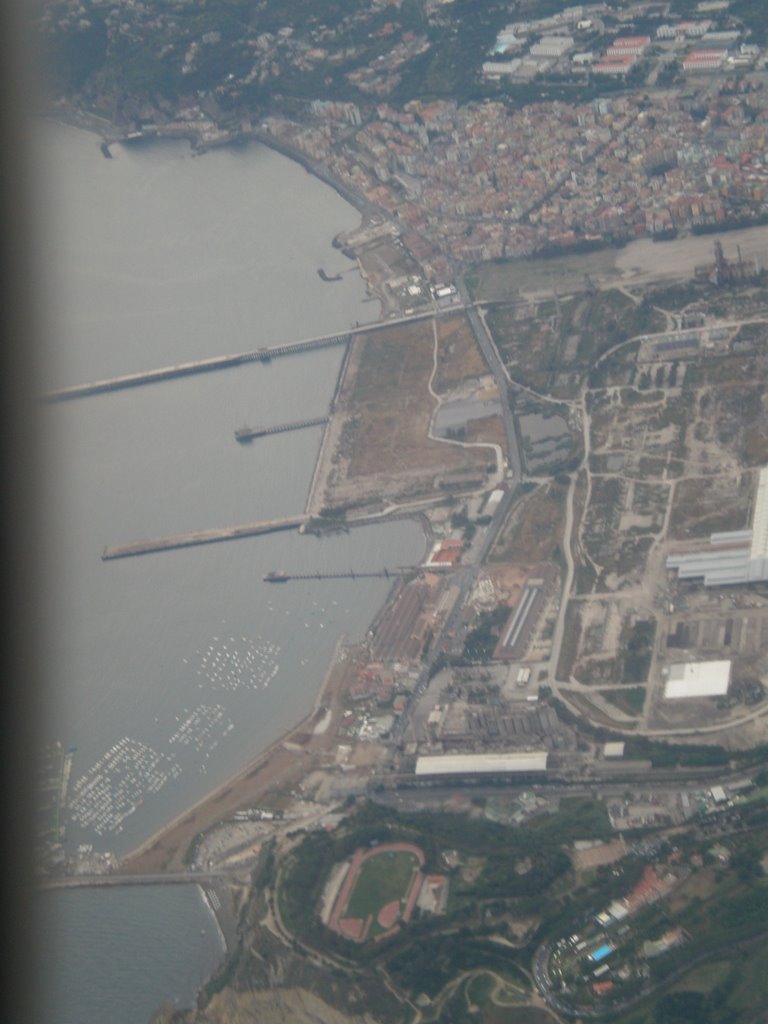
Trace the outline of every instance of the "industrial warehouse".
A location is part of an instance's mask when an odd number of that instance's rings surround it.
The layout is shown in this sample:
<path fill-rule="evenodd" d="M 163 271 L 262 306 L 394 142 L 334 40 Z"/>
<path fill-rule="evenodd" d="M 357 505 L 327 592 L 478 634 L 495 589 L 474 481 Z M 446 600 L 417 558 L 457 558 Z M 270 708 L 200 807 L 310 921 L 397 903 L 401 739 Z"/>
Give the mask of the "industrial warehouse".
<path fill-rule="evenodd" d="M 759 472 L 751 529 L 714 533 L 710 537 L 709 546 L 702 550 L 669 555 L 666 564 L 669 570 L 677 569 L 679 580 L 703 578 L 705 587 L 724 586 L 749 583 L 768 580 L 768 467 L 763 467 Z"/>
<path fill-rule="evenodd" d="M 541 773 L 547 771 L 548 751 L 531 751 L 529 752 L 491 753 L 464 755 L 425 755 L 417 758 L 415 772 L 418 776 L 486 774 L 527 773 Z"/>

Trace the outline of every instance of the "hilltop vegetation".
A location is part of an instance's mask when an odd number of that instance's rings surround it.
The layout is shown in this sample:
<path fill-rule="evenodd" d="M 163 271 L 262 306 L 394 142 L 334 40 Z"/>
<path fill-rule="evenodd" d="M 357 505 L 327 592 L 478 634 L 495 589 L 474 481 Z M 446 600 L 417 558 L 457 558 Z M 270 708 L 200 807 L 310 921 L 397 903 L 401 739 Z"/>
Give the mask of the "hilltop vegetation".
<path fill-rule="evenodd" d="M 414 0 L 394 4 L 365 0 L 329 0 L 320 6 L 305 0 L 214 0 L 199 5 L 165 0 L 112 10 L 93 0 L 55 0 L 47 4 L 41 21 L 53 92 L 102 106 L 118 104 L 127 114 L 144 104 L 161 105 L 204 92 L 214 95 L 223 108 L 254 112 L 298 100 L 326 99 L 358 102 L 374 99 L 355 82 L 354 71 L 370 67 L 400 46 L 395 77 L 387 91 L 389 99 L 402 102 L 415 97 L 449 97 L 466 100 L 483 94 L 477 71 L 497 31 L 509 16 L 509 6 L 499 0 L 459 0 L 435 14 L 434 7 Z"/>
<path fill-rule="evenodd" d="M 418 0 L 328 0 L 319 6 L 306 0 L 214 0 L 191 4 L 178 0 L 163 0 L 110 7 L 97 0 L 48 0 L 38 21 L 44 43 L 50 88 L 55 95 L 129 120 L 153 109 L 157 114 L 207 94 L 220 114 L 257 115 L 276 107 L 289 112 L 296 104 L 318 99 L 373 104 L 382 100 L 401 105 L 412 99 L 452 99 L 461 103 L 505 95 L 520 105 L 545 99 L 586 100 L 642 83 L 644 75 L 633 72 L 627 82 L 592 75 L 577 79 L 561 74 L 539 76 L 536 81 L 509 83 L 484 79 L 480 73 L 498 31 L 512 19 L 543 18 L 572 6 L 565 0 L 510 5 L 502 0 L 456 0 L 449 4 Z M 731 13 L 734 23 L 749 26 L 755 42 L 766 42 L 768 18 L 760 0 L 734 0 Z M 633 30 L 653 31 L 654 24 L 638 13 Z M 603 39 L 598 35 L 580 42 L 599 47 Z M 623 22 L 610 23 L 606 30 L 620 29 Z"/>
<path fill-rule="evenodd" d="M 544 944 L 553 949 L 575 932 L 588 938 L 587 951 L 569 954 L 579 975 L 571 994 L 581 1008 L 590 1004 L 591 973 L 586 954 L 599 942 L 611 941 L 617 946 L 612 971 L 626 963 L 631 975 L 623 982 L 628 1004 L 602 1002 L 605 1019 L 620 1024 L 690 1024 L 694 1010 L 702 1024 L 749 1024 L 768 994 L 763 964 L 767 945 L 768 884 L 762 864 L 768 842 L 766 803 L 759 795 L 740 810 L 740 826 L 733 830 L 726 810 L 718 826 L 712 816 L 686 834 L 629 836 L 628 849 L 620 861 L 575 871 L 568 848 L 575 838 L 609 837 L 608 820 L 603 803 L 586 799 L 563 800 L 557 813 L 543 815 L 521 827 L 507 827 L 485 819 L 479 797 L 471 814 L 403 813 L 367 801 L 333 831 L 294 836 L 291 852 L 279 858 L 268 844 L 252 879 L 251 893 L 240 909 L 240 942 L 201 997 L 199 1011 L 161 1011 L 154 1024 L 226 1024 L 255 1019 L 271 1024 L 287 1019 L 303 1024 L 316 1019 L 341 1024 L 406 1024 L 419 1006 L 424 1022 L 515 1024 L 529 1020 L 533 970 Z M 418 915 L 393 938 L 358 945 L 331 933 L 319 920 L 320 895 L 334 865 L 357 849 L 393 839 L 418 844 L 426 855 L 425 871 L 449 874 L 451 891 L 446 916 Z M 645 885 L 651 864 L 659 879 L 673 871 L 678 879 L 666 896 L 635 911 L 607 939 L 593 920 L 597 911 Z M 652 959 L 644 957 L 643 944 L 674 928 L 684 929 L 685 942 Z M 550 1024 L 546 1014 L 536 1024 Z"/>

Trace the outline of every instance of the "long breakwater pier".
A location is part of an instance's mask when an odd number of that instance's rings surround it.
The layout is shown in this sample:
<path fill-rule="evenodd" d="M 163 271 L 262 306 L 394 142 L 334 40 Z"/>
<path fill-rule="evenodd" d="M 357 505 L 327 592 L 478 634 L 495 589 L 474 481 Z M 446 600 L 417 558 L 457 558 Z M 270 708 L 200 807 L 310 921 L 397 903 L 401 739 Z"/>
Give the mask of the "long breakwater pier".
<path fill-rule="evenodd" d="M 309 517 L 303 514 L 277 519 L 260 521 L 229 527 L 213 528 L 105 547 L 101 556 L 102 560 L 106 561 L 219 542 L 240 538 L 300 528 L 308 522 Z"/>
<path fill-rule="evenodd" d="M 82 398 L 97 394 L 112 392 L 162 381 L 234 367 L 253 362 L 269 363 L 272 359 L 340 345 L 348 346 L 352 336 L 352 332 L 319 337 L 307 340 L 240 353 L 213 357 L 105 379 L 89 383 L 62 388 L 47 392 L 43 397 L 48 401 L 62 401 Z"/>

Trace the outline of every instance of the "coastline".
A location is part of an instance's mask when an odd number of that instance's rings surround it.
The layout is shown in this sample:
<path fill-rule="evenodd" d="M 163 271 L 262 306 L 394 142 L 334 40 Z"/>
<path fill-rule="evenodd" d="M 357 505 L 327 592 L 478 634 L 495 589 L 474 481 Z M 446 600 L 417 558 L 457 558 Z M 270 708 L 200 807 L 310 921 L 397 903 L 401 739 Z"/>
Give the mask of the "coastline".
<path fill-rule="evenodd" d="M 332 469 L 333 455 L 338 444 L 343 424 L 337 415 L 337 402 L 345 380 L 354 343 L 354 335 L 348 343 L 345 349 L 330 406 L 331 413 L 325 425 L 308 490 L 305 505 L 305 514 L 311 517 L 318 515 L 322 507 L 328 480 Z"/>
<path fill-rule="evenodd" d="M 287 774 L 305 772 L 303 747 L 295 742 L 315 726 L 345 638 L 342 633 L 316 692 L 312 708 L 297 722 L 257 752 L 237 771 L 162 825 L 143 841 L 119 858 L 120 870 L 130 874 L 141 873 L 152 853 L 168 855 L 161 871 L 176 866 L 196 835 L 214 822 L 220 820 L 244 798 L 237 790 L 249 789 L 248 796 L 265 793 L 274 788 L 276 774 L 283 786 Z M 264 133 L 255 131 L 246 135 L 242 133 L 223 141 L 219 145 L 236 146 L 248 141 L 261 144 L 298 163 L 352 205 L 363 218 L 373 210 L 364 198 L 353 193 L 294 148 Z M 130 131 L 98 115 L 63 106 L 42 112 L 42 118 L 90 134 L 97 144 L 119 142 Z M 314 504 L 321 493 L 336 441 L 335 434 L 326 426 L 315 463 L 307 494 L 307 507 Z M 341 363 L 332 400 L 334 405 L 349 366 L 350 344 Z M 182 139 L 178 133 L 163 134 L 162 129 L 147 136 L 144 143 Z M 195 152 L 205 152 L 207 148 L 198 134 L 190 133 L 185 137 Z M 369 289 L 369 285 L 358 259 L 357 269 Z M 95 159 L 102 158 L 94 147 Z M 195 882 L 194 873 L 190 871 L 190 881 Z M 286 750 L 286 745 L 294 745 L 294 749 Z M 286 753 L 292 762 L 286 763 Z"/>
<path fill-rule="evenodd" d="M 203 884 L 197 883 L 198 892 L 203 903 L 209 912 L 214 924 L 223 949 L 223 955 L 225 956 L 231 952 L 232 946 L 232 942 L 227 940 L 220 918 L 220 914 L 223 918 L 223 908 L 219 897 L 215 890 L 211 887 L 207 888 Z"/>
<path fill-rule="evenodd" d="M 44 111 L 42 117 L 97 135 L 107 147 L 115 143 L 152 142 L 156 140 L 165 141 L 187 141 L 194 155 L 202 155 L 210 149 L 233 147 L 250 142 L 262 145 L 299 164 L 309 173 L 331 188 L 361 215 L 361 226 L 374 217 L 387 217 L 386 212 L 370 202 L 367 198 L 338 178 L 322 165 L 291 144 L 257 128 L 237 130 L 220 139 L 205 139 L 202 131 L 190 127 L 183 130 L 163 131 L 162 124 L 148 134 L 139 133 L 132 137 L 131 129 L 126 126 L 121 126 L 100 115 L 67 106 Z M 358 270 L 367 282 L 358 261 Z"/>
<path fill-rule="evenodd" d="M 261 145 L 298 164 L 308 173 L 335 191 L 337 195 L 355 209 L 360 216 L 359 231 L 374 219 L 387 220 L 389 216 L 386 211 L 372 203 L 363 195 L 342 181 L 321 164 L 309 157 L 296 147 L 260 129 L 240 130 L 217 140 L 204 139 L 203 132 L 189 128 L 182 131 L 163 131 L 162 126 L 145 135 L 141 134 L 132 139 L 130 128 L 120 126 L 104 117 L 74 108 L 63 107 L 43 112 L 44 118 L 100 137 L 103 157 L 109 153 L 109 146 L 116 143 L 147 144 L 157 141 L 187 141 L 194 156 L 204 155 L 208 150 L 243 146 L 244 142 Z M 349 259 L 354 261 L 367 292 L 379 302 L 379 320 L 384 320 L 387 307 L 386 296 L 373 286 L 359 257 L 352 251 L 341 249 Z M 332 241 L 334 247 L 341 248 L 338 232 Z"/>
<path fill-rule="evenodd" d="M 348 645 L 348 637 L 342 633 L 337 641 L 310 711 L 298 722 L 260 751 L 244 766 L 164 825 L 136 847 L 120 858 L 120 870 L 127 874 L 142 873 L 148 869 L 143 859 L 164 851 L 168 859 L 166 864 L 158 869 L 162 871 L 183 866 L 184 856 L 197 835 L 218 822 L 230 812 L 236 810 L 246 797 L 250 800 L 274 788 L 277 775 L 285 785 L 285 775 L 305 772 L 304 757 L 306 753 L 303 742 L 325 715 L 325 703 L 335 668 L 340 662 L 341 651 Z M 190 870 L 190 881 L 194 882 L 194 872 Z M 260 773 L 263 778 L 252 782 Z"/>
<path fill-rule="evenodd" d="M 120 869 L 129 874 L 134 870 L 139 873 L 145 870 L 143 865 L 134 865 L 138 860 L 156 849 L 175 832 L 189 833 L 189 843 L 201 830 L 223 817 L 223 807 L 217 807 L 215 818 L 202 826 L 197 815 L 213 805 L 223 803 L 224 798 L 232 793 L 236 787 L 266 768 L 271 758 L 299 736 L 307 732 L 317 715 L 334 663 L 332 660 L 319 690 L 312 709 L 303 719 L 283 733 L 257 754 L 241 769 L 218 785 L 156 831 L 134 849 L 120 858 Z M 182 837 L 174 844 L 176 856 L 179 846 L 185 841 Z M 259 785 L 260 789 L 270 784 L 265 778 Z M 192 873 L 189 880 L 195 880 Z M 182 828 L 186 825 L 193 828 Z"/>
<path fill-rule="evenodd" d="M 239 809 L 245 801 L 253 804 L 279 787 L 293 785 L 307 773 L 307 762 L 314 756 L 309 746 L 312 738 L 322 739 L 331 720 L 327 715 L 333 702 L 328 700 L 335 671 L 342 662 L 342 650 L 354 648 L 344 632 L 337 639 L 311 708 L 301 719 L 257 753 L 241 768 L 163 825 L 133 849 L 119 858 L 119 871 L 126 874 L 141 874 L 148 871 L 167 871 L 190 870 L 190 882 L 195 881 L 194 870 L 189 868 L 185 858 L 196 837 Z M 419 523 L 427 549 L 429 542 L 428 524 L 418 511 L 395 514 L 392 518 L 407 518 Z M 400 585 L 395 580 L 369 624 L 369 629 L 378 621 Z M 324 723 L 316 734 L 315 728 Z"/>
<path fill-rule="evenodd" d="M 310 770 L 317 758 L 317 751 L 330 741 L 334 728 L 322 731 L 341 714 L 335 709 L 344 660 L 345 634 L 340 634 L 327 665 L 318 664 L 311 677 L 306 699 L 316 690 L 311 708 L 293 725 L 256 752 L 235 772 L 160 826 L 149 837 L 121 856 L 116 874 L 138 875 L 154 860 L 162 873 L 180 868 L 188 872 L 190 884 L 195 885 L 206 909 L 211 913 L 222 948 L 221 959 L 225 961 L 237 947 L 239 893 L 246 880 L 234 876 L 213 884 L 202 879 L 186 861 L 196 836 L 218 822 L 231 816 L 232 811 L 248 803 L 257 804 L 269 794 L 289 789 Z M 114 126 L 104 119 L 46 114 L 47 121 L 62 123 L 93 138 L 93 157 L 97 160 L 105 159 L 96 149 L 102 139 L 111 137 Z M 306 162 L 263 139 L 249 139 L 297 162 L 365 216 L 352 197 Z M 307 500 L 312 501 L 315 483 L 323 483 L 323 451 L 332 456 L 336 440 L 325 431 L 313 469 Z M 333 398 L 334 403 L 344 379 L 349 361 L 350 343 L 340 366 Z M 177 135 L 155 136 L 165 141 L 181 138 Z M 356 260 L 358 271 L 368 286 L 360 262 Z M 244 140 L 233 139 L 223 144 L 235 145 Z M 382 597 L 384 607 L 391 591 Z M 155 138 L 148 138 L 142 145 L 151 143 Z M 331 223 L 329 232 L 337 230 Z M 188 140 L 194 151 L 196 144 Z"/>

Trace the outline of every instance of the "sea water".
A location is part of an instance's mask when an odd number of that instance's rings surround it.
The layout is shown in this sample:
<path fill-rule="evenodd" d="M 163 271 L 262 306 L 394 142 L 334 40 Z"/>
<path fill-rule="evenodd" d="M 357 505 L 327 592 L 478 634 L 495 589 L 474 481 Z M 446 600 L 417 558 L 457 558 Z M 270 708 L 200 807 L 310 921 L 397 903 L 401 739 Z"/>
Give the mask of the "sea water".
<path fill-rule="evenodd" d="M 46 556 L 46 735 L 74 751 L 69 791 L 68 852 L 81 843 L 123 854 L 236 771 L 311 709 L 338 637 L 360 638 L 387 593 L 388 580 L 305 581 L 275 587 L 263 582 L 265 572 L 369 570 L 412 563 L 424 554 L 422 533 L 413 523 L 391 523 L 318 539 L 289 532 L 114 561 L 101 561 L 105 545 L 303 513 L 321 436 L 321 428 L 277 435 L 242 446 L 233 439 L 236 428 L 325 415 L 337 379 L 343 350 L 327 350 L 60 403 L 41 404 L 47 517 Z M 103 159 L 96 137 L 68 127 L 45 123 L 36 141 L 43 245 L 40 268 L 47 339 L 40 390 L 341 331 L 377 316 L 352 263 L 331 245 L 335 233 L 358 223 L 358 214 L 327 187 L 281 156 L 255 145 L 194 156 L 185 142 L 113 148 L 113 160 Z M 119 992 L 142 988 L 174 998 L 176 961 L 188 964 L 188 994 L 212 966 L 211 946 L 189 949 L 144 926 L 144 911 L 134 888 L 117 893 L 82 891 L 50 896 L 57 924 L 49 951 L 53 989 L 61 993 L 61 977 L 76 977 L 69 991 L 79 1024 L 105 1019 L 104 1008 L 127 1007 Z M 170 888 L 163 893 L 164 921 L 174 936 L 189 930 L 188 915 L 205 910 Z M 88 944 L 106 932 L 115 937 L 115 954 L 93 960 Z M 139 969 L 131 950 L 154 950 Z M 343 279 L 326 284 L 317 273 L 319 267 Z M 141 1020 L 144 1010 L 131 1008 L 125 1021 Z"/>

